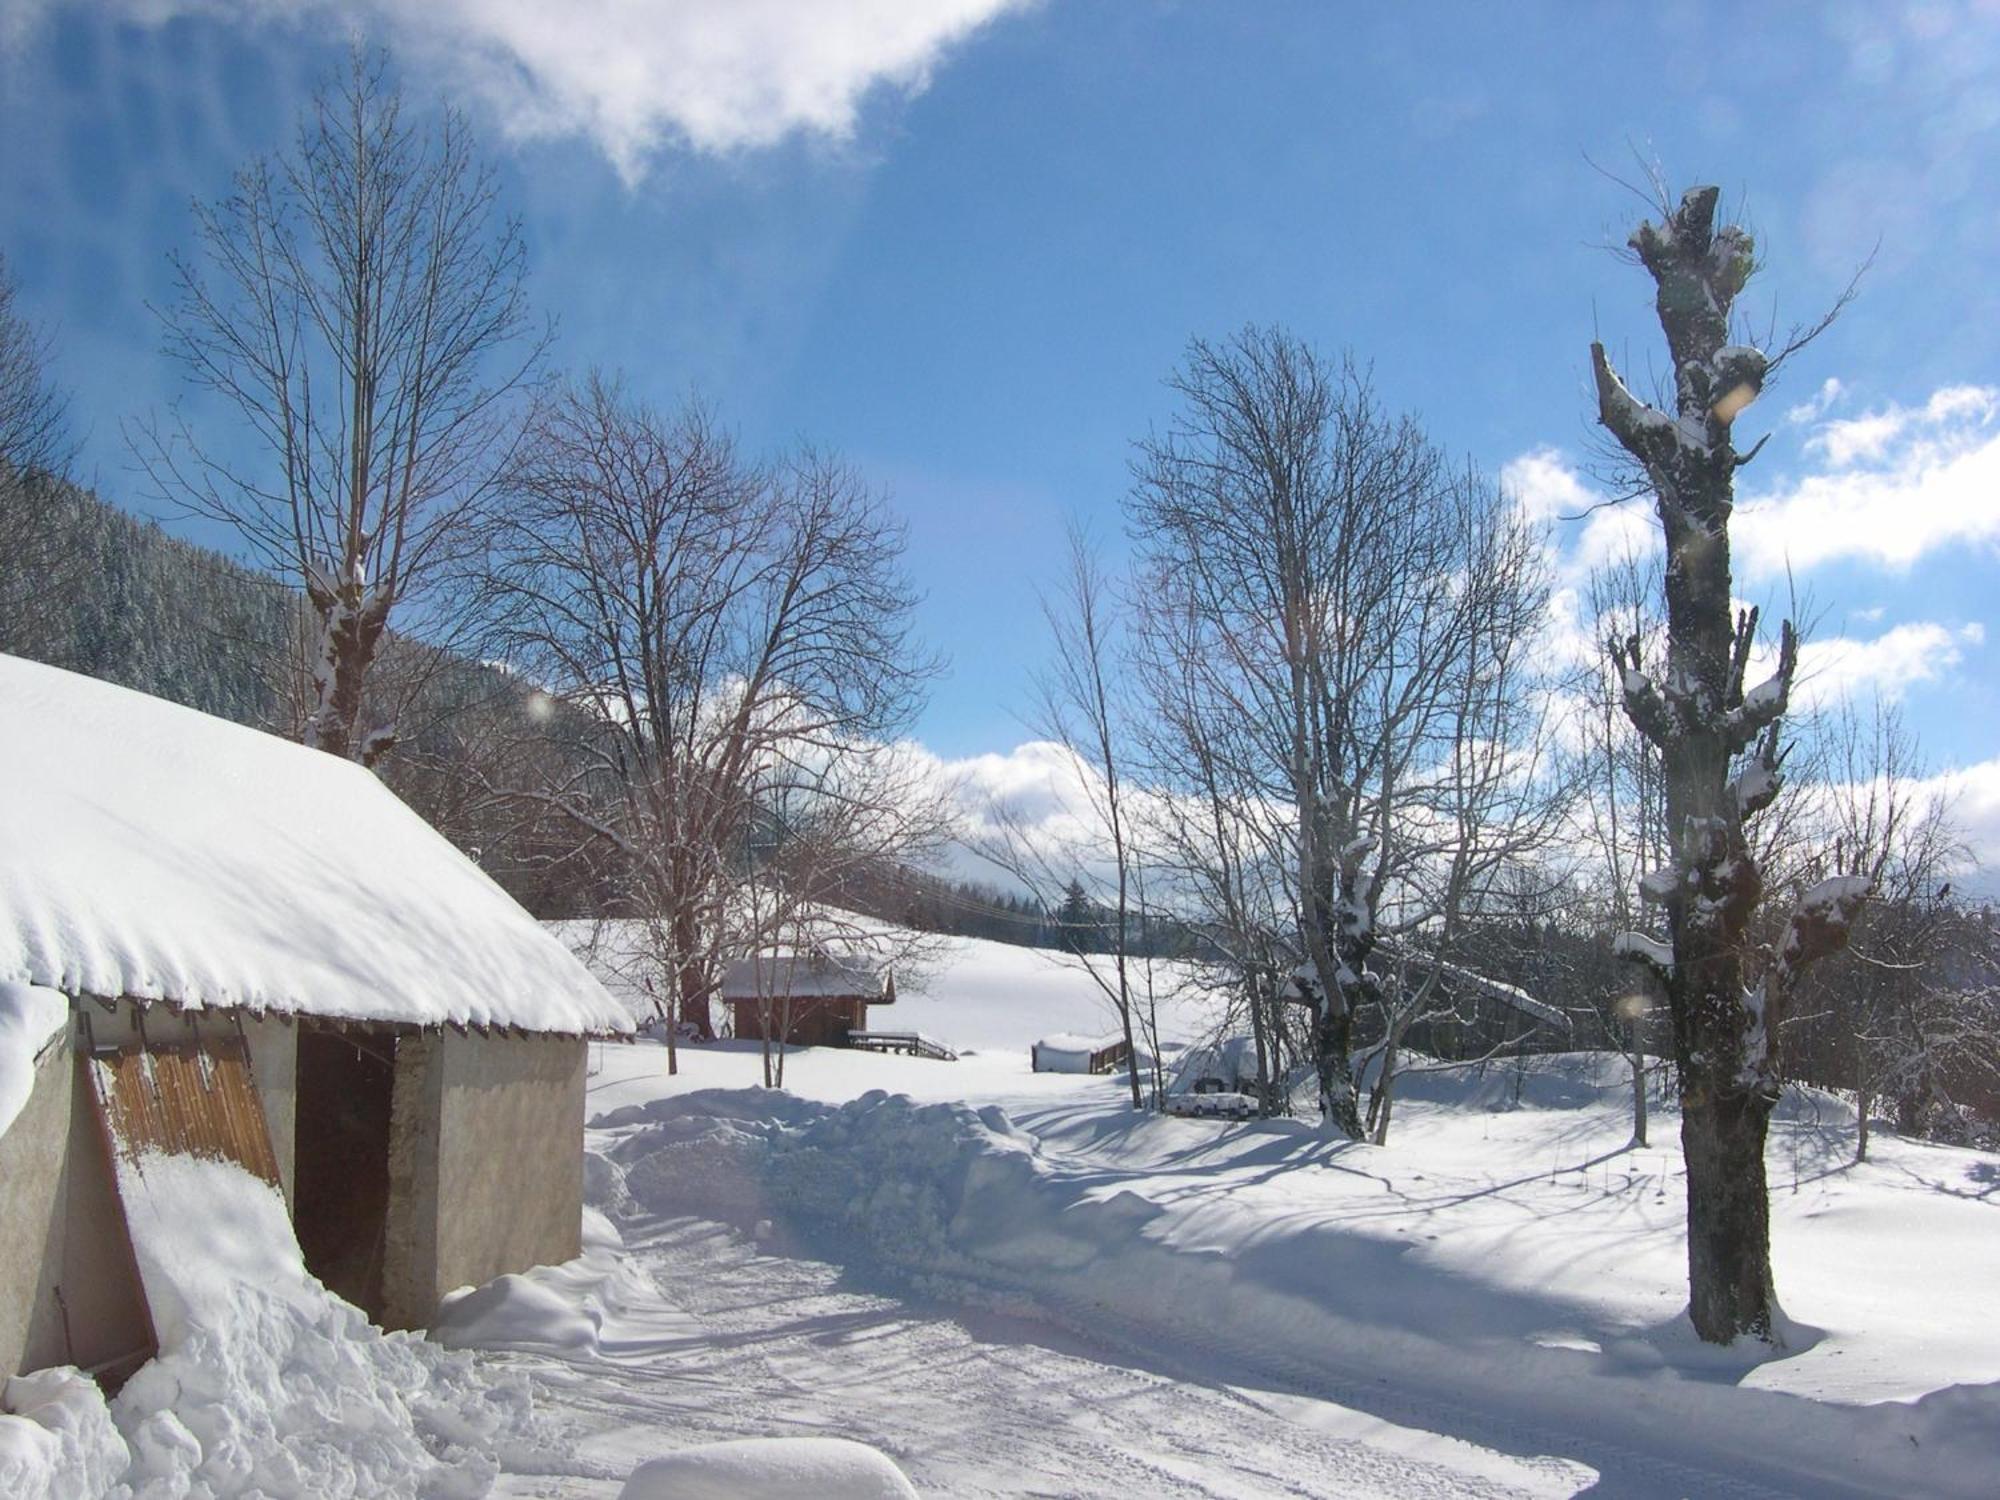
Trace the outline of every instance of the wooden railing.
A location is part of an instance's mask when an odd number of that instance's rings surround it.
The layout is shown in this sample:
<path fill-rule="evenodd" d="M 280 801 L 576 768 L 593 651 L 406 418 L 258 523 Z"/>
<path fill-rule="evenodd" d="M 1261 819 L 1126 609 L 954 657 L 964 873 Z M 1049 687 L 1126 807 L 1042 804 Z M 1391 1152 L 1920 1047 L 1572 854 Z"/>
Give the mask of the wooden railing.
<path fill-rule="evenodd" d="M 957 1061 L 957 1054 L 942 1044 L 915 1032 L 890 1032 L 849 1030 L 845 1043 L 851 1048 L 885 1054 L 906 1055 L 944 1061 Z"/>

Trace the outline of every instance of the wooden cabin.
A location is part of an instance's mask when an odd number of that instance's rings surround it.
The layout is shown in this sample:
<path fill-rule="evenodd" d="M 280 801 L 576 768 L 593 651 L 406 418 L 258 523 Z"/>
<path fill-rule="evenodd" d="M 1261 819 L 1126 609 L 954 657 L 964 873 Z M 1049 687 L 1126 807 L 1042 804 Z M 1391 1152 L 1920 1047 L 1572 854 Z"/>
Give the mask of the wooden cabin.
<path fill-rule="evenodd" d="M 557 940 L 361 766 L 89 678 L 0 655 L 0 1375 L 71 1363 L 115 1381 L 153 1353 L 153 1321 L 133 1227 L 154 1157 L 182 1153 L 236 1164 L 281 1194 L 307 1269 L 386 1328 L 424 1326 L 448 1290 L 579 1254 L 586 1037 L 629 1032 L 630 1018 Z"/>
<path fill-rule="evenodd" d="M 770 952 L 739 960 L 727 966 L 719 993 L 731 1013 L 733 1034 L 738 1038 L 775 1041 L 807 1046 L 845 1046 L 849 1033 L 869 1031 L 869 1008 L 895 1004 L 894 974 L 815 950 L 802 953 Z"/>

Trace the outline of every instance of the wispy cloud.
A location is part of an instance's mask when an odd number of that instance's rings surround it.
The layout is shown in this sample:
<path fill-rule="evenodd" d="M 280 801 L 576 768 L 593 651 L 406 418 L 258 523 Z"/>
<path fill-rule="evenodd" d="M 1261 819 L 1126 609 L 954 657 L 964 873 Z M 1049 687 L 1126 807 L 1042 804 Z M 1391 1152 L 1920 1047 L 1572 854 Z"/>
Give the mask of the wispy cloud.
<path fill-rule="evenodd" d="M 1845 393 L 1845 385 L 1837 377 L 1828 377 L 1823 382 L 1818 392 L 1808 401 L 1790 407 L 1786 413 L 1786 420 L 1795 425 L 1803 425 L 1818 420 L 1840 400 Z"/>
<path fill-rule="evenodd" d="M 1835 637 L 1807 641 L 1801 648 L 1795 700 L 1809 710 L 1833 706 L 1843 701 L 1899 701 L 1913 687 L 1947 680 L 1964 660 L 1967 651 L 1984 645 L 1985 628 L 1975 621 L 1954 627 L 1931 620 L 1902 623 L 1872 638 Z"/>
<path fill-rule="evenodd" d="M 290 6 L 267 0 L 112 0 L 111 6 L 126 20 L 157 25 L 183 15 L 218 16 L 248 24 L 292 23 L 320 27 L 337 36 L 358 28 L 439 77 L 446 86 L 487 106 L 504 132 L 517 139 L 583 137 L 595 143 L 629 183 L 642 177 L 652 156 L 669 147 L 715 154 L 760 149 L 801 134 L 843 139 L 853 132 L 864 100 L 878 88 L 920 92 L 946 54 L 1003 13 L 1025 8 L 1038 0 L 562 0 L 305 0 Z M 19 45 L 59 0 L 19 0 L 0 9 L 0 45 Z"/>
<path fill-rule="evenodd" d="M 1804 450 L 1816 467 L 1768 491 L 1741 498 L 1732 532 L 1738 557 L 1749 572 L 1776 575 L 1789 567 L 1801 571 L 1839 560 L 1853 560 L 1898 570 L 1949 546 L 1995 546 L 2000 535 L 2000 389 L 1954 385 L 1937 391 L 1921 407 L 1890 406 L 1855 417 L 1823 422 L 1808 437 Z"/>

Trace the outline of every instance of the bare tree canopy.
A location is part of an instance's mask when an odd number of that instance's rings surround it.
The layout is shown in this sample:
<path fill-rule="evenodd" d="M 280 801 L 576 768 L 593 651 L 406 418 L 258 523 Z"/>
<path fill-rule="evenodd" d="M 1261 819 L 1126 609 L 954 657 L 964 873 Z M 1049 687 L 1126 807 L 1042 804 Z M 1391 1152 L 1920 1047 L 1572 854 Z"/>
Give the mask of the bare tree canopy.
<path fill-rule="evenodd" d="M 1079 522 L 1066 527 L 1066 549 L 1060 582 L 1040 599 L 1052 649 L 1049 662 L 1038 675 L 1027 721 L 1031 731 L 1064 750 L 1074 790 L 1088 811 L 1087 828 L 1077 840 L 1052 840 L 1046 830 L 1029 830 L 1014 807 L 1003 804 L 992 808 L 993 832 L 974 848 L 1027 890 L 1042 910 L 1056 912 L 1065 932 L 1065 947 L 1114 1011 L 1126 1049 L 1126 1077 L 1131 1104 L 1138 1109 L 1144 1100 L 1140 1076 L 1142 1048 L 1150 1063 L 1154 1093 L 1161 1091 L 1160 1052 L 1150 970 L 1133 951 L 1133 926 L 1142 919 L 1139 860 L 1130 800 L 1131 713 L 1124 682 L 1124 615 L 1096 543 Z M 1108 844 L 1108 860 L 1098 860 L 1100 842 Z M 1083 936 L 1089 928 L 1099 929 L 1099 941 Z"/>
<path fill-rule="evenodd" d="M 1420 948 L 1435 945 L 1477 888 L 1515 855 L 1524 828 L 1503 814 L 1536 780 L 1520 761 L 1525 651 L 1542 601 L 1541 555 L 1515 509 L 1476 473 L 1454 467 L 1413 421 L 1383 412 L 1364 373 L 1349 362 L 1332 364 L 1282 330 L 1249 328 L 1223 345 L 1196 341 L 1170 386 L 1181 400 L 1173 425 L 1140 445 L 1128 514 L 1142 555 L 1146 671 L 1163 730 L 1160 758 L 1212 813 L 1175 823 L 1189 841 L 1175 862 L 1240 918 L 1266 912 L 1287 930 L 1240 946 L 1290 961 L 1258 982 L 1273 993 L 1285 985 L 1310 1008 L 1323 1120 L 1350 1137 L 1362 1132 L 1350 1055 L 1357 1012 L 1384 999 L 1370 960 L 1386 935 Z M 1274 893 L 1252 894 L 1253 871 L 1277 883 Z"/>
<path fill-rule="evenodd" d="M 0 472 L 12 477 L 62 473 L 72 457 L 68 426 L 68 396 L 50 376 L 54 344 L 48 333 L 32 324 L 16 307 L 17 287 L 4 258 L 0 258 Z"/>
<path fill-rule="evenodd" d="M 44 658 L 55 637 L 45 606 L 64 595 L 81 560 L 57 510 L 65 502 L 63 474 L 73 456 L 68 425 L 68 395 L 52 378 L 53 339 L 22 316 L 16 305 L 17 288 L 4 260 L 0 258 L 0 650 Z"/>
<path fill-rule="evenodd" d="M 1964 1143 L 1970 1122 L 1965 1104 L 2000 1090 L 2000 983 L 1991 924 L 1952 898 L 1953 885 L 1972 863 L 1950 801 L 1927 779 L 1918 744 L 1894 707 L 1878 703 L 1870 714 L 1845 706 L 1825 728 L 1824 786 L 1816 800 L 1821 845 L 1836 866 L 1859 870 L 1873 881 L 1874 897 L 1857 920 L 1849 951 L 1813 973 L 1788 1021 L 1787 1058 L 1798 1043 L 1793 1075 L 1809 1069 L 1851 1085 L 1856 1094 L 1856 1161 L 1868 1158 L 1874 1108 L 1887 1104 L 1900 1131 Z"/>
<path fill-rule="evenodd" d="M 652 928 L 671 988 L 662 1005 L 710 1035 L 709 1002 L 722 962 L 777 932 L 809 929 L 801 908 L 837 897 L 844 881 L 869 864 L 926 854 L 948 825 L 947 798 L 898 743 L 921 705 L 933 665 L 909 631 L 915 598 L 901 571 L 905 532 L 848 465 L 809 449 L 768 467 L 748 464 L 706 411 L 694 405 L 664 416 L 598 376 L 553 392 L 526 440 L 495 527 L 494 614 L 510 660 L 584 725 L 560 775 L 510 792 L 524 808 L 568 825 L 580 845 L 617 866 L 618 909 Z M 746 899 L 751 875 L 761 879 L 759 899 Z"/>
<path fill-rule="evenodd" d="M 1747 831 L 1779 794 L 1784 753 L 1779 740 L 1797 663 L 1797 632 L 1785 622 L 1772 674 L 1753 688 L 1745 680 L 1758 639 L 1758 611 L 1733 607 L 1729 541 L 1735 470 L 1748 460 L 1732 446 L 1732 423 L 1763 386 L 1770 365 L 1763 351 L 1733 340 L 1732 310 L 1755 265 L 1752 238 L 1737 225 L 1717 225 L 1718 189 L 1701 186 L 1631 236 L 1630 247 L 1655 284 L 1657 313 L 1675 369 L 1671 412 L 1634 397 L 1598 343 L 1592 346 L 1599 420 L 1646 477 L 1665 536 L 1666 661 L 1651 661 L 1638 634 L 1613 644 L 1627 717 L 1660 753 L 1668 862 L 1640 881 L 1640 892 L 1664 914 L 1668 940 L 1624 934 L 1620 950 L 1653 970 L 1667 994 L 1680 1080 L 1683 1147 L 1687 1165 L 1690 1313 L 1701 1338 L 1726 1344 L 1741 1335 L 1777 1339 L 1764 1153 L 1769 1116 L 1781 1088 L 1777 1042 L 1792 989 L 1806 966 L 1840 947 L 1871 883 L 1865 874 L 1840 873 L 1805 890 L 1783 931 L 1765 948 L 1752 925 L 1765 895 L 1765 873 Z"/>
<path fill-rule="evenodd" d="M 393 722 L 364 723 L 364 690 L 393 612 L 432 611 L 425 623 L 436 634 L 441 607 L 434 593 L 468 539 L 467 520 L 488 494 L 508 448 L 513 396 L 543 347 L 528 321 L 523 289 L 525 250 L 518 225 L 499 214 L 494 173 L 478 159 L 465 118 L 448 110 L 433 124 L 410 117 L 383 55 L 354 49 L 345 72 L 318 92 L 291 151 L 240 170 L 227 198 L 195 206 L 197 253 L 174 258 L 177 297 L 159 312 L 168 350 L 192 386 L 233 409 L 248 431 L 247 445 L 196 432 L 182 412 L 137 434 L 140 456 L 163 493 L 195 512 L 230 524 L 260 561 L 296 581 L 308 598 L 317 637 L 308 644 L 305 743 L 371 764 L 394 743 Z"/>

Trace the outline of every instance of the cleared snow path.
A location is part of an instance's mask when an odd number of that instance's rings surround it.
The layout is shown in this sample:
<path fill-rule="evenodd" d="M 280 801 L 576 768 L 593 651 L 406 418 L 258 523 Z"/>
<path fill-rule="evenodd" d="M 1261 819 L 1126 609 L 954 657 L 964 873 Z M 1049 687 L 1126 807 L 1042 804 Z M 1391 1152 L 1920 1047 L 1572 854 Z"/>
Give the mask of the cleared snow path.
<path fill-rule="evenodd" d="M 650 1214 L 704 1216 L 803 1249 L 845 1268 L 858 1286 L 950 1316 L 963 1307 L 1028 1309 L 1091 1340 L 1091 1360 L 1178 1382 L 1213 1398 L 1231 1385 L 1285 1388 L 1443 1439 L 1389 1450 L 1450 1469 L 1466 1451 L 1573 1462 L 1567 1490 L 1635 1496 L 1991 1494 L 2000 1386 L 1979 1380 L 1930 1389 L 1918 1402 L 1846 1405 L 1778 1383 L 1827 1384 L 1812 1368 L 1869 1346 L 1798 1328 L 1811 1343 L 1788 1359 L 1758 1361 L 1697 1347 L 1664 1302 L 1675 1290 L 1653 1265 L 1676 1241 L 1666 1180 L 1587 1184 L 1500 1172 L 1486 1130 L 1570 1135 L 1594 1112 L 1528 1109 L 1471 1123 L 1470 1162 L 1412 1128 L 1404 1157 L 1334 1147 L 1285 1122 L 1219 1132 L 1088 1103 L 1027 1110 L 1018 1122 L 998 1106 L 924 1105 L 873 1091 L 838 1107 L 753 1089 L 664 1096 L 595 1119 L 592 1199 L 633 1230 Z M 1177 1414 L 1135 1427 L 1126 1452 L 1156 1463 L 1188 1425 Z M 1263 1415 L 1352 1438 L 1356 1420 L 1320 1422 L 1330 1408 L 1263 1401 Z M 1062 1474 L 1090 1473 L 1062 1453 L 1059 1406 L 1030 1412 Z M 1227 1475 L 1246 1451 L 1196 1425 L 1195 1451 Z M 849 1386 L 845 1345 L 826 1343 L 817 1388 Z M 1879 1257 L 1853 1246 L 1849 1268 L 1884 1286 Z M 1555 1075 L 1535 1084 L 1542 1091 L 1589 1082 Z M 1314 1473 L 1281 1463 L 1274 1478 Z M 1512 1470 L 1491 1483 L 1527 1484 Z"/>
<path fill-rule="evenodd" d="M 853 1289 L 826 1263 L 767 1254 L 722 1225 L 669 1219 L 630 1234 L 629 1264 L 646 1272 L 685 1321 L 650 1345 L 623 1339 L 620 1357 L 504 1355 L 536 1377 L 539 1414 L 571 1425 L 574 1450 L 537 1475 L 519 1455 L 495 1494 L 559 1500 L 612 1496 L 635 1464 L 692 1443 L 747 1436 L 839 1436 L 859 1439 L 895 1457 L 926 1497 L 1386 1497 L 1568 1497 L 1586 1488 L 1594 1477 L 1580 1466 L 1551 1458 L 1519 1458 L 1388 1423 L 1311 1398 L 1241 1389 L 1109 1359 L 1043 1326 L 998 1313 L 957 1314 Z M 1762 1490 L 1707 1486 L 1702 1494 L 1753 1496 Z"/>

